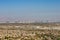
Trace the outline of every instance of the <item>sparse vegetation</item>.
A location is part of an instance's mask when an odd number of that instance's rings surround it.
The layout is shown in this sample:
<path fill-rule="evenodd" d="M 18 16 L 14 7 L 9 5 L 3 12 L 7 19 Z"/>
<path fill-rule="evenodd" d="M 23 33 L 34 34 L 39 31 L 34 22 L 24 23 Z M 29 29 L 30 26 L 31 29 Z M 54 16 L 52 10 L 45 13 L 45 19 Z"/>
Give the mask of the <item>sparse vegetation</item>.
<path fill-rule="evenodd" d="M 0 29 L 0 40 L 60 40 L 60 30 L 41 30 L 41 29 L 35 29 L 35 28 L 32 28 L 33 29 L 29 28 L 31 26 L 31 24 L 30 25 L 22 25 L 21 28 L 20 27 L 19 28 L 14 27 L 15 25 L 13 26 L 12 25 L 9 25 L 7 26 L 7 25 L 2 25 L 3 27 L 1 27 L 2 29 Z M 25 28 L 27 26 L 27 28 Z M 4 26 L 6 26 L 4 27 Z M 28 26 L 30 26 L 28 27 Z M 9 26 L 10 26 L 10 27 Z M 12 26 L 12 27 L 11 26 Z M 25 27 L 24 26 L 25 26 Z M 33 27 L 33 26 L 32 26 Z M 3 27 L 4 27 L 4 28 Z M 5 27 L 6 27 L 6 28 Z M 25 29 L 24 28 L 25 28 Z M 31 30 L 30 29 L 31 29 Z"/>

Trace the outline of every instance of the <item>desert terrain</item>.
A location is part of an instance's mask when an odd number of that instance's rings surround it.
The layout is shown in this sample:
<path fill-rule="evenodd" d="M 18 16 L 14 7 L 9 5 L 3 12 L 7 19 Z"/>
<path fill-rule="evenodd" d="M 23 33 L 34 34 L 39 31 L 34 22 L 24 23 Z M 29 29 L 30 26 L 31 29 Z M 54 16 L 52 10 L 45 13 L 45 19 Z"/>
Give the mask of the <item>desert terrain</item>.
<path fill-rule="evenodd" d="M 0 40 L 60 40 L 60 23 L 0 23 Z"/>

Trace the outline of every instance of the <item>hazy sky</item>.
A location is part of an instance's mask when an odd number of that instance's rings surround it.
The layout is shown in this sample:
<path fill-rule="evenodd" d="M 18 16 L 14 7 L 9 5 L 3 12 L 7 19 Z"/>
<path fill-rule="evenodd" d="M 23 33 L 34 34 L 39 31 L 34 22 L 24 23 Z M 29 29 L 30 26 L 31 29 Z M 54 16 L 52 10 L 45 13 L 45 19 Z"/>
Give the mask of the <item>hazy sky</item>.
<path fill-rule="evenodd" d="M 29 20 L 27 19 L 32 20 L 30 19 L 35 20 L 41 20 L 39 19 L 48 20 L 58 20 L 56 21 L 60 20 L 60 0 L 0 0 L 0 22 L 2 20 L 17 20 L 19 18 L 21 19 L 19 20 L 24 19 Z M 14 18 L 15 19 L 13 19 L 13 18 Z"/>

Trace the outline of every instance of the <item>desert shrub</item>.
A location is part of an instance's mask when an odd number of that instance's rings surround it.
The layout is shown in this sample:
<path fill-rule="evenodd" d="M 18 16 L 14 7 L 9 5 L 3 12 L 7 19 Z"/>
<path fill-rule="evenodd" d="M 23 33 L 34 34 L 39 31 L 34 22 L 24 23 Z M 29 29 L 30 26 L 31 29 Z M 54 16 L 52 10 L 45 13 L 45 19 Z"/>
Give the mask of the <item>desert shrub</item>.
<path fill-rule="evenodd" d="M 57 40 L 60 40 L 60 38 L 57 38 Z"/>
<path fill-rule="evenodd" d="M 6 37 L 5 35 L 5 39 L 8 39 L 7 35 Z"/>
<path fill-rule="evenodd" d="M 41 35 L 37 33 L 36 33 L 35 33 L 37 38 L 38 36 L 40 39 Z"/>

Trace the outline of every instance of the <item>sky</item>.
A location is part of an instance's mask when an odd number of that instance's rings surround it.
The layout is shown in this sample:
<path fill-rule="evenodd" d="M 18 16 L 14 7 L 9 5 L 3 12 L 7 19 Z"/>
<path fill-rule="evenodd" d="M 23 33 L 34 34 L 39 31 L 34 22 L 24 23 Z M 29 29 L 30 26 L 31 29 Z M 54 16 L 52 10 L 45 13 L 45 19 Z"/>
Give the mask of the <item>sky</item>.
<path fill-rule="evenodd" d="M 46 21 L 46 20 L 53 21 L 60 21 L 60 0 L 0 0 L 0 21 L 6 21 L 7 20 L 11 21 L 18 20 L 22 20 L 29 21 L 27 20 L 36 21 L 43 21 L 41 20 Z"/>

